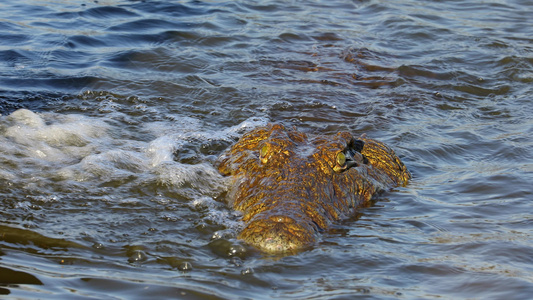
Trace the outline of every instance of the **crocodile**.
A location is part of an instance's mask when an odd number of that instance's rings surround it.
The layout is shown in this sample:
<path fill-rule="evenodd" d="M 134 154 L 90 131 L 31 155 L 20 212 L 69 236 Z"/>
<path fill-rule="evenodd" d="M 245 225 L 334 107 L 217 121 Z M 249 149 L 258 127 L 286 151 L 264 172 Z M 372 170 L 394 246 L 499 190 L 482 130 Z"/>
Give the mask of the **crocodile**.
<path fill-rule="evenodd" d="M 405 186 L 411 177 L 410 173 L 391 148 L 379 141 L 362 136 L 357 138 L 345 131 L 332 135 L 309 135 L 294 128 L 287 128 L 281 124 L 270 124 L 254 129 L 241 137 L 239 141 L 219 156 L 215 164 L 221 174 L 230 177 L 230 183 L 226 197 L 229 205 L 234 209 L 242 212 L 244 227 L 236 237 L 264 252 L 274 253 L 295 252 L 311 246 L 316 243 L 319 233 L 324 231 L 334 222 L 354 215 L 359 208 L 370 205 L 373 196 L 397 186 Z"/>

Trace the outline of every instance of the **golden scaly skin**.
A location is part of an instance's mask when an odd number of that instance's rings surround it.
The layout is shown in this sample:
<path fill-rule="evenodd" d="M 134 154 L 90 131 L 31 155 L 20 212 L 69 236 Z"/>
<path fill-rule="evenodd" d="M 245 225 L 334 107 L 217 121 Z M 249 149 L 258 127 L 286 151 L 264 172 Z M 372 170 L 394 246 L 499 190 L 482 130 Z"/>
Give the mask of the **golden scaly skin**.
<path fill-rule="evenodd" d="M 232 182 L 228 196 L 230 205 L 235 209 L 243 212 L 243 221 L 247 224 L 239 235 L 240 239 L 266 252 L 293 252 L 311 245 L 315 242 L 317 233 L 326 229 L 334 221 L 353 215 L 359 207 L 366 205 L 374 194 L 399 185 L 405 185 L 412 176 L 392 150 L 381 142 L 363 137 L 356 139 L 348 132 L 343 132 L 330 136 L 317 136 L 309 137 L 304 133 L 289 129 L 279 124 L 270 124 L 264 127 L 257 128 L 243 136 L 237 143 L 218 158 L 217 167 L 223 175 L 232 176 Z"/>

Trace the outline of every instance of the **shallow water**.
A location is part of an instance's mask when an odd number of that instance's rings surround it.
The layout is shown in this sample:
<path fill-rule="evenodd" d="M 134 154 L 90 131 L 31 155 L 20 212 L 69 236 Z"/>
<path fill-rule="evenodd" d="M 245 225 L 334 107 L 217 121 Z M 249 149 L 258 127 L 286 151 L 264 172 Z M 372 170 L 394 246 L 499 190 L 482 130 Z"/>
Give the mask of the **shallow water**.
<path fill-rule="evenodd" d="M 8 0 L 0 4 L 0 293 L 15 298 L 142 298 L 345 299 L 355 297 L 385 299 L 439 298 L 526 299 L 533 293 L 532 183 L 533 179 L 533 40 L 531 36 L 533 5 L 530 1 L 349 1 L 100 1 Z M 226 208 L 223 197 L 227 184 L 211 165 L 218 155 L 248 130 L 270 122 L 282 122 L 310 133 L 326 134 L 346 130 L 385 141 L 396 150 L 415 177 L 408 186 L 385 193 L 374 206 L 361 210 L 359 215 L 334 225 L 311 250 L 284 257 L 268 257 L 242 244 L 234 235 L 241 227 L 238 214 Z"/>

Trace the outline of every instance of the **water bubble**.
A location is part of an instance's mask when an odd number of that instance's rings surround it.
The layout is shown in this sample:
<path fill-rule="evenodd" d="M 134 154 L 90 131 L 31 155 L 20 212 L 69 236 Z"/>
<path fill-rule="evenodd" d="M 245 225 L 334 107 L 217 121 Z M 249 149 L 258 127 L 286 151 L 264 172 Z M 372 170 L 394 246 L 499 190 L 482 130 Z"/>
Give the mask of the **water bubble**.
<path fill-rule="evenodd" d="M 186 272 L 193 270 L 191 269 L 193 268 L 191 263 L 187 262 L 185 262 L 181 263 L 178 267 L 178 270 Z"/>
<path fill-rule="evenodd" d="M 236 267 L 238 267 L 242 266 L 243 262 L 241 258 L 237 257 L 232 257 L 230 260 L 230 262 Z"/>
<path fill-rule="evenodd" d="M 92 246 L 93 248 L 98 249 L 103 249 L 104 247 L 102 243 L 94 243 Z"/>
<path fill-rule="evenodd" d="M 242 245 L 238 244 L 235 244 L 230 247 L 228 252 L 230 256 L 237 256 L 241 257 L 245 255 L 247 252 L 246 248 Z"/>
<path fill-rule="evenodd" d="M 251 268 L 246 268 L 241 271 L 241 275 L 245 276 L 246 275 L 250 275 L 254 273 L 253 269 Z"/>
<path fill-rule="evenodd" d="M 133 263 L 137 263 L 146 261 L 148 257 L 144 251 L 140 250 L 134 250 L 133 250 L 130 255 L 129 253 L 128 262 Z"/>
<path fill-rule="evenodd" d="M 227 239 L 234 238 L 235 236 L 235 231 L 234 231 L 230 229 L 224 229 L 226 230 L 221 230 L 214 232 L 211 238 L 212 240 L 221 239 Z"/>
<path fill-rule="evenodd" d="M 176 216 L 174 215 L 170 215 L 166 214 L 168 215 L 163 215 L 162 217 L 165 221 L 174 222 L 178 221 L 180 219 Z"/>
<path fill-rule="evenodd" d="M 218 239 L 209 243 L 209 246 L 214 253 L 220 256 L 225 257 L 237 257 L 244 258 L 247 253 L 247 249 L 243 246 L 237 243 L 235 243 L 225 239 Z"/>

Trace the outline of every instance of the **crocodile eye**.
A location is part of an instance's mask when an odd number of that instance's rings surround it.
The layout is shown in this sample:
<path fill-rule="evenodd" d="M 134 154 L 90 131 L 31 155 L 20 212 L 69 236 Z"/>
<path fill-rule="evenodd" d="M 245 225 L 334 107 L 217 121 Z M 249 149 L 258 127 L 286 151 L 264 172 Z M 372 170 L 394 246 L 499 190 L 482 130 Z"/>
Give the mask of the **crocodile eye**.
<path fill-rule="evenodd" d="M 346 170 L 347 166 L 346 165 L 346 157 L 345 153 L 341 152 L 338 152 L 336 156 L 336 163 L 334 167 L 333 168 L 335 172 L 340 173 Z"/>
<path fill-rule="evenodd" d="M 268 160 L 267 156 L 270 149 L 269 144 L 266 144 L 261 148 L 260 153 L 260 158 L 263 163 L 266 163 Z"/>
<path fill-rule="evenodd" d="M 346 161 L 346 157 L 344 153 L 342 152 L 338 152 L 337 155 L 336 160 L 337 164 L 339 167 L 343 167 L 345 165 Z"/>

